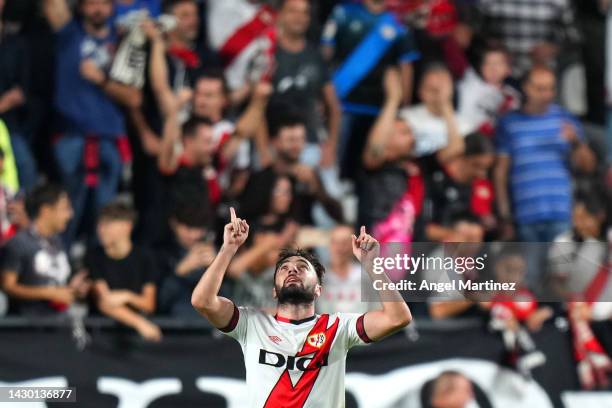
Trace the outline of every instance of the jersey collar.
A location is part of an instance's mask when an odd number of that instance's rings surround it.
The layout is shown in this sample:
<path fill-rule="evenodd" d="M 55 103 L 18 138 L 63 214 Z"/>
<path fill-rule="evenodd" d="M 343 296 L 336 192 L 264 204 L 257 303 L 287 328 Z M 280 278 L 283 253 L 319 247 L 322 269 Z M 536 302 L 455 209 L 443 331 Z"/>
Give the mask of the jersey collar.
<path fill-rule="evenodd" d="M 301 319 L 295 320 L 297 319 L 291 319 L 284 317 L 280 316 L 277 314 L 274 315 L 275 319 L 280 322 L 289 323 L 296 325 L 297 325 L 311 321 L 315 319 L 317 315 L 312 315 L 312 316 Z"/>

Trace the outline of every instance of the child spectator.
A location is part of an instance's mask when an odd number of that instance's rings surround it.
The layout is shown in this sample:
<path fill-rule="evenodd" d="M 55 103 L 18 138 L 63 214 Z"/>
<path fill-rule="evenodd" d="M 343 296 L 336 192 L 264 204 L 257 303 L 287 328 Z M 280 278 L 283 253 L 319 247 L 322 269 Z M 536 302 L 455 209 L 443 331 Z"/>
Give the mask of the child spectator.
<path fill-rule="evenodd" d="M 131 235 L 136 215 L 130 207 L 118 202 L 109 204 L 101 209 L 98 220 L 97 231 L 101 246 L 92 250 L 86 255 L 85 264 L 94 282 L 94 291 L 98 308 L 102 313 L 117 321 L 135 329 L 145 340 L 156 341 L 161 340 L 161 332 L 158 326 L 142 315 L 150 315 L 155 312 L 156 296 L 156 283 L 157 279 L 156 264 L 150 253 L 132 243 Z"/>
<path fill-rule="evenodd" d="M 481 60 L 477 71 L 471 68 L 465 70 L 463 76 L 457 84 L 458 94 L 458 113 L 470 122 L 475 124 L 479 131 L 493 137 L 496 123 L 498 117 L 520 107 L 520 95 L 517 89 L 510 85 L 507 80 L 510 76 L 511 72 L 510 58 L 507 52 L 502 47 L 489 47 L 482 52 Z"/>

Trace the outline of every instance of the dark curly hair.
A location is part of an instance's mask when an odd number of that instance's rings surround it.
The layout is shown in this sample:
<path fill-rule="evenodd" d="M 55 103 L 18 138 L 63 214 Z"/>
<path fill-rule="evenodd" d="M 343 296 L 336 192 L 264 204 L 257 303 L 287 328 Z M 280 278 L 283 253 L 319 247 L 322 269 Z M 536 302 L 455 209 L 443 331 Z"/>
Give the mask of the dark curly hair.
<path fill-rule="evenodd" d="M 303 258 L 309 262 L 314 268 L 318 278 L 319 284 L 323 284 L 323 277 L 325 273 L 325 268 L 319 261 L 311 252 L 301 249 L 285 248 L 281 250 L 275 267 L 274 280 L 275 282 L 276 274 L 281 265 L 289 258 L 295 256 Z"/>

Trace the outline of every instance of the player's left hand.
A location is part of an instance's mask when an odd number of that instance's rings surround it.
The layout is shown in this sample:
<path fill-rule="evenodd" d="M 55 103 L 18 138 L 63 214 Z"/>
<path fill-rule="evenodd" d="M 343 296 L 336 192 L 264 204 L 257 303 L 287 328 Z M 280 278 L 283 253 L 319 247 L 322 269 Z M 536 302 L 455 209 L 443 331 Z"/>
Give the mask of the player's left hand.
<path fill-rule="evenodd" d="M 362 263 L 367 262 L 373 261 L 374 258 L 379 256 L 380 252 L 380 245 L 378 241 L 373 237 L 371 235 L 367 234 L 365 226 L 361 226 L 359 238 L 352 234 L 352 248 L 354 256 Z"/>

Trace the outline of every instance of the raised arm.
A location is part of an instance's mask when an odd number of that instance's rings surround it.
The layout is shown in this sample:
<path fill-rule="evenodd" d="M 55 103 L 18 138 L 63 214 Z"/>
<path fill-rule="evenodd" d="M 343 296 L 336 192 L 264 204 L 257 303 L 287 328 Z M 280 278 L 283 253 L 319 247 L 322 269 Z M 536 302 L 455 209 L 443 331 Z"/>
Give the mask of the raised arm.
<path fill-rule="evenodd" d="M 452 102 L 453 94 L 453 85 L 451 80 L 440 82 L 437 94 L 436 103 L 446 125 L 447 133 L 447 145 L 436 153 L 437 160 L 442 165 L 452 159 L 463 154 L 465 149 L 464 139 L 461 135 L 457 118 Z"/>
<path fill-rule="evenodd" d="M 322 92 L 323 102 L 327 117 L 327 139 L 322 147 L 322 153 L 321 166 L 325 168 L 334 164 L 336 160 L 337 150 L 340 128 L 342 111 L 339 99 L 338 99 L 335 88 L 332 82 L 330 80 L 323 88 Z"/>
<path fill-rule="evenodd" d="M 440 164 L 444 164 L 454 158 L 463 154 L 465 149 L 464 140 L 460 133 L 454 109 L 452 104 L 444 104 L 442 111 L 444 120 L 446 124 L 448 137 L 448 144 L 436 153 L 436 158 Z"/>
<path fill-rule="evenodd" d="M 72 18 L 72 14 L 66 1 L 67 0 L 44 0 L 43 7 L 43 12 L 50 26 L 53 31 L 58 31 L 64 27 Z"/>
<path fill-rule="evenodd" d="M 369 169 L 374 169 L 380 167 L 386 160 L 386 149 L 387 141 L 393 137 L 395 122 L 402 99 L 401 81 L 399 72 L 394 68 L 389 68 L 385 73 L 384 82 L 386 99 L 383 108 L 369 134 L 363 156 L 363 162 L 365 167 Z"/>
<path fill-rule="evenodd" d="M 178 114 L 178 109 L 172 109 L 164 119 L 162 139 L 159 151 L 158 160 L 158 167 L 161 173 L 170 174 L 174 173 L 178 165 L 178 156 L 176 152 L 176 144 L 180 137 L 181 132 Z"/>
<path fill-rule="evenodd" d="M 249 227 L 246 221 L 237 217 L 234 209 L 230 207 L 230 213 L 231 217 L 230 222 L 224 228 L 223 244 L 213 262 L 208 268 L 194 289 L 191 300 L 193 307 L 201 314 L 208 319 L 213 326 L 219 328 L 227 327 L 232 317 L 234 309 L 234 305 L 232 301 L 219 295 L 219 291 L 225 274 L 231 261 L 238 249 L 246 240 L 248 236 Z"/>
<path fill-rule="evenodd" d="M 400 63 L 401 81 L 402 99 L 401 103 L 405 106 L 410 105 L 412 101 L 413 86 L 414 80 L 414 68 L 412 63 Z"/>
<path fill-rule="evenodd" d="M 412 315 L 405 301 L 397 290 L 382 290 L 380 294 L 380 301 L 382 309 L 367 312 L 364 317 L 364 329 L 366 334 L 371 340 L 376 341 L 381 339 L 401 329 L 409 324 L 412 320 Z M 383 285 L 391 282 L 385 273 L 378 274 L 374 273 L 373 265 L 374 259 L 380 256 L 380 246 L 377 240 L 368 234 L 362 225 L 359 237 L 352 236 L 352 245 L 354 254 L 364 267 L 372 280 L 381 280 Z"/>
<path fill-rule="evenodd" d="M 265 122 L 265 111 L 269 97 L 272 92 L 271 84 L 264 82 L 260 82 L 255 87 L 249 104 L 246 109 L 237 122 L 235 131 L 231 139 L 223 145 L 221 154 L 224 161 L 231 161 L 236 155 L 243 140 L 250 138 L 254 138 L 257 134 L 261 123 Z"/>
<path fill-rule="evenodd" d="M 166 57 L 166 44 L 162 34 L 153 21 L 147 20 L 142 25 L 143 30 L 149 40 L 150 44 L 149 70 L 148 72 L 150 84 L 157 102 L 159 109 L 163 116 L 168 115 L 174 108 L 177 103 L 177 99 L 169 82 L 168 69 Z"/>

